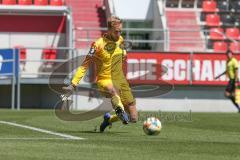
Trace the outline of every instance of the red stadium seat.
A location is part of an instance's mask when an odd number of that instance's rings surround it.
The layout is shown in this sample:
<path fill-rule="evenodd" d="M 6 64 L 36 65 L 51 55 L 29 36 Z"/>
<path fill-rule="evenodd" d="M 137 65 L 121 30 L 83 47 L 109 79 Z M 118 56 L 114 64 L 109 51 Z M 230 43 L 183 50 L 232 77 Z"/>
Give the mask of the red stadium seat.
<path fill-rule="evenodd" d="M 34 4 L 37 5 L 48 5 L 48 0 L 34 0 Z"/>
<path fill-rule="evenodd" d="M 21 5 L 32 5 L 32 0 L 18 0 L 18 4 Z"/>
<path fill-rule="evenodd" d="M 26 60 L 25 62 L 26 58 L 26 48 L 22 46 L 15 46 L 16 49 L 19 49 L 20 63 L 21 66 L 20 66 L 23 71 L 25 71 Z"/>
<path fill-rule="evenodd" d="M 50 5 L 55 6 L 60 6 L 64 5 L 64 0 L 50 0 Z"/>
<path fill-rule="evenodd" d="M 210 39 L 213 40 L 224 40 L 225 39 L 224 34 L 224 32 L 223 28 L 218 28 L 220 27 L 216 28 L 211 28 L 210 31 Z"/>
<path fill-rule="evenodd" d="M 16 5 L 17 4 L 17 0 L 2 0 L 2 4 L 5 5 Z"/>
<path fill-rule="evenodd" d="M 15 46 L 16 49 L 19 49 L 20 55 L 20 59 L 24 59 L 22 60 L 26 59 L 26 48 L 22 46 Z"/>
<path fill-rule="evenodd" d="M 239 38 L 240 34 L 240 32 L 238 28 L 234 27 L 235 28 L 227 28 L 226 31 L 226 36 L 227 38 L 237 40 Z"/>
<path fill-rule="evenodd" d="M 220 26 L 221 24 L 220 20 L 220 16 L 216 14 L 207 14 L 206 17 L 206 25 L 211 27 L 216 26 Z"/>
<path fill-rule="evenodd" d="M 20 58 L 21 60 L 25 60 L 26 58 L 26 49 L 25 48 L 21 48 L 20 51 Z"/>
<path fill-rule="evenodd" d="M 214 52 L 226 52 L 228 48 L 227 45 L 227 43 L 223 41 L 216 41 L 218 42 L 214 42 L 213 46 Z"/>
<path fill-rule="evenodd" d="M 49 62 L 46 62 L 43 64 L 48 65 L 52 65 L 54 62 L 50 60 L 55 60 L 57 56 L 57 52 L 56 49 L 51 48 L 53 47 L 47 47 L 49 48 L 45 48 L 43 51 L 42 58 L 44 60 L 49 60 Z"/>
<path fill-rule="evenodd" d="M 230 50 L 234 53 L 240 53 L 240 42 L 231 42 L 230 46 Z"/>
<path fill-rule="evenodd" d="M 216 12 L 217 10 L 217 3 L 214 1 L 203 1 L 203 6 L 202 4 L 203 12 Z"/>

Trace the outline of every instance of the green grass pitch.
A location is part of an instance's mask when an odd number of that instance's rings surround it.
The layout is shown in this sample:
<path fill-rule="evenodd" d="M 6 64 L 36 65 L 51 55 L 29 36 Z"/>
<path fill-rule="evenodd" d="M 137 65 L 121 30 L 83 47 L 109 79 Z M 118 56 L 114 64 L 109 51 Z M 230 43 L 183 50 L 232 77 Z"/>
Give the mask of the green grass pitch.
<path fill-rule="evenodd" d="M 104 133 L 98 133 L 94 131 L 96 125 L 99 125 L 102 119 L 101 117 L 85 122 L 68 122 L 62 121 L 57 118 L 52 110 L 23 110 L 19 111 L 5 110 L 0 110 L 0 121 L 12 122 L 48 130 L 56 132 L 75 136 L 85 138 L 84 140 L 73 140 L 61 139 L 61 137 L 4 124 L 0 124 L 0 159 L 7 160 L 77 160 L 81 159 L 86 160 L 105 160 L 109 159 L 118 160 L 174 160 L 229 160 L 240 160 L 240 114 L 234 113 L 164 113 L 161 114 L 163 128 L 161 132 L 158 136 L 149 136 L 145 135 L 142 129 L 142 121 L 145 117 L 158 114 L 156 113 L 140 113 L 140 121 L 136 124 L 132 124 L 124 126 L 119 122 L 115 123 L 112 128 Z"/>

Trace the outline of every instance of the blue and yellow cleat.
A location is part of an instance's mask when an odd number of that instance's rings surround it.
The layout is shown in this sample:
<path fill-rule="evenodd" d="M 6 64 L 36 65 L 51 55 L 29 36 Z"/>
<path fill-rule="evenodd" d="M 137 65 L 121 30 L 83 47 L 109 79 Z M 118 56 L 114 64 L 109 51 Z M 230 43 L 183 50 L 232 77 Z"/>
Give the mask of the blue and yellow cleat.
<path fill-rule="evenodd" d="M 117 115 L 122 122 L 124 124 L 128 124 L 129 120 L 127 113 L 121 108 L 119 107 L 118 106 L 115 110 L 116 115 Z"/>
<path fill-rule="evenodd" d="M 109 122 L 110 116 L 111 118 L 110 112 L 109 114 L 108 112 L 104 114 L 104 119 L 100 126 L 100 132 L 104 132 L 105 128 L 109 126 L 111 127 L 112 123 Z"/>

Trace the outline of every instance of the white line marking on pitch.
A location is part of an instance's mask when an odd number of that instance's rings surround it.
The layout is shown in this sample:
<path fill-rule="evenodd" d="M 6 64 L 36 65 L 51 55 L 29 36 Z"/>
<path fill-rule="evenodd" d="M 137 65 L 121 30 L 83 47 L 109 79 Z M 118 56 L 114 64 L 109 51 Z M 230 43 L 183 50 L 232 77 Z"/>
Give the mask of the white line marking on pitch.
<path fill-rule="evenodd" d="M 80 137 L 64 134 L 55 132 L 39 128 L 29 126 L 15 123 L 11 122 L 4 121 L 0 121 L 1 124 L 6 124 L 12 126 L 14 126 L 27 129 L 35 131 L 44 133 L 57 136 L 63 137 L 67 139 L 78 140 L 80 140 L 85 139 Z"/>
<path fill-rule="evenodd" d="M 34 138 L 33 136 L 33 138 L 27 137 L 21 137 L 11 138 L 5 137 L 7 138 L 0 138 L 0 140 L 71 140 L 73 139 L 59 138 L 47 138 L 41 137 L 37 138 L 39 137 Z"/>

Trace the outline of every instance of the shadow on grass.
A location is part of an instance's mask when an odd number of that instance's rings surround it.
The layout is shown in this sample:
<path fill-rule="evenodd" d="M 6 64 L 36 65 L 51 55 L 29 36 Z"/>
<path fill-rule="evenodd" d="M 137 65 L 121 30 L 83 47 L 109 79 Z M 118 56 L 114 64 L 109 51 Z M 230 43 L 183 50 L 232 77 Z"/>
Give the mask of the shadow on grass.
<path fill-rule="evenodd" d="M 92 130 L 88 130 L 86 131 L 65 131 L 63 132 L 69 134 L 73 133 L 73 134 L 77 133 L 81 133 L 94 134 L 112 134 L 110 135 L 119 134 L 125 134 L 130 132 L 122 131 L 110 131 L 106 130 L 105 132 L 99 132 L 99 130 L 97 131 Z"/>

